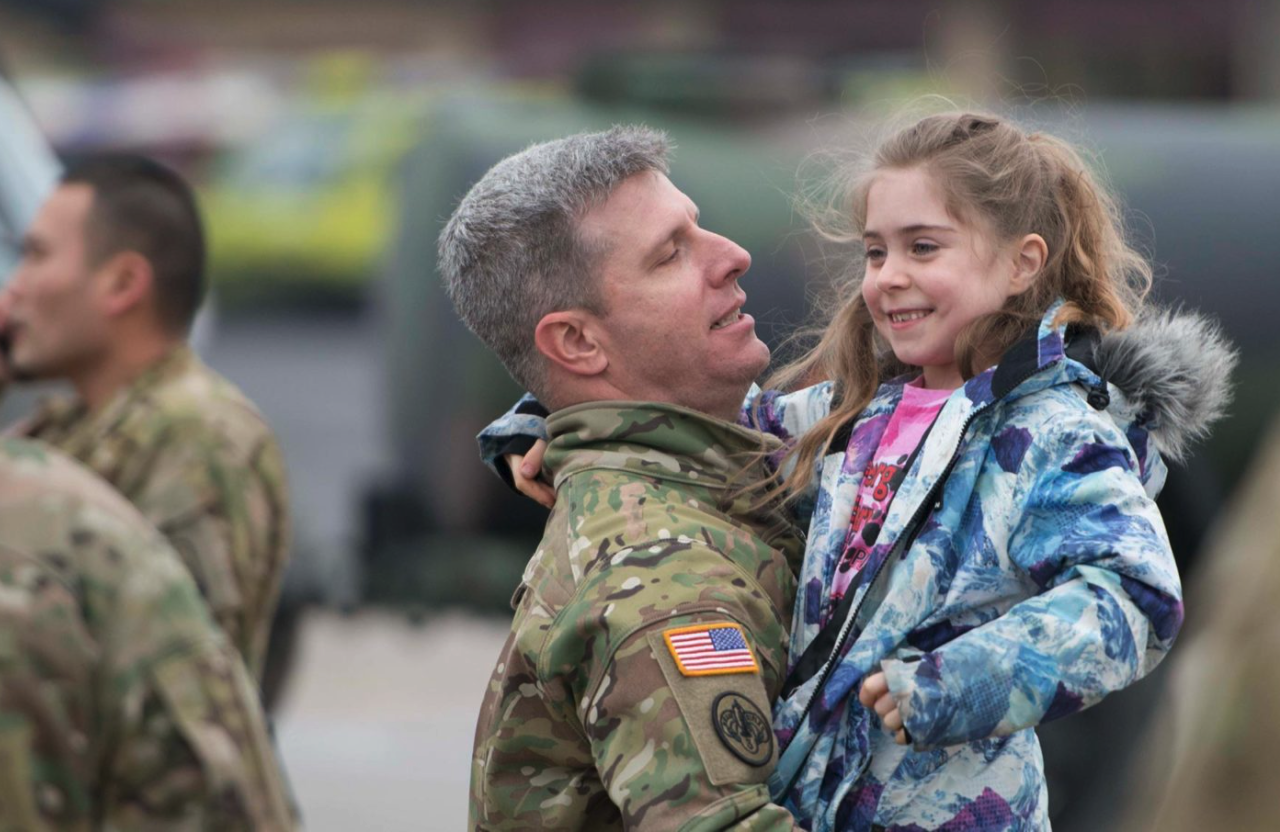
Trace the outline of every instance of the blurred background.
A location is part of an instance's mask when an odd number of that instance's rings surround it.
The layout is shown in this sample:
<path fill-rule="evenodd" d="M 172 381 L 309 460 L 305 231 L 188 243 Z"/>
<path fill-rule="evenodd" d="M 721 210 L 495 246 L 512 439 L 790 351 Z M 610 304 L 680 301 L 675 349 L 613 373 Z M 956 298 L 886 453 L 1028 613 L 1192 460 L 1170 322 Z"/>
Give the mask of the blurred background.
<path fill-rule="evenodd" d="M 1187 586 L 1188 626 L 1197 618 L 1195 581 L 1201 544 L 1280 404 L 1273 382 L 1280 345 L 1272 319 L 1280 300 L 1280 29 L 1280 0 L 1132 0 L 783 2 L 712 0 L 629 2 L 462 0 L 0 0 L 0 153 L 27 154 L 39 168 L 42 141 L 61 154 L 110 149 L 142 151 L 174 164 L 197 183 L 210 236 L 213 289 L 196 336 L 203 356 L 257 402 L 279 434 L 291 469 L 297 540 L 276 628 L 268 684 L 280 745 L 309 829 L 458 829 L 465 824 L 469 753 L 478 703 L 507 626 L 509 598 L 540 531 L 543 510 L 511 495 L 477 461 L 472 436 L 520 393 L 495 361 L 456 321 L 434 273 L 435 236 L 461 195 L 494 161 L 535 141 L 630 120 L 669 129 L 678 146 L 672 177 L 702 208 L 702 224 L 747 246 L 755 262 L 744 283 L 763 335 L 773 346 L 809 315 L 830 270 L 790 205 L 798 167 L 814 150 L 852 148 L 877 116 L 930 92 L 1006 111 L 1072 139 L 1091 151 L 1124 198 L 1132 228 L 1158 265 L 1157 297 L 1215 314 L 1243 351 L 1233 414 L 1187 465 L 1174 471 L 1162 503 Z M 1117 828 L 1126 793 L 1125 763 L 1167 674 L 1162 670 L 1089 714 L 1043 730 L 1055 827 L 1068 830 Z"/>

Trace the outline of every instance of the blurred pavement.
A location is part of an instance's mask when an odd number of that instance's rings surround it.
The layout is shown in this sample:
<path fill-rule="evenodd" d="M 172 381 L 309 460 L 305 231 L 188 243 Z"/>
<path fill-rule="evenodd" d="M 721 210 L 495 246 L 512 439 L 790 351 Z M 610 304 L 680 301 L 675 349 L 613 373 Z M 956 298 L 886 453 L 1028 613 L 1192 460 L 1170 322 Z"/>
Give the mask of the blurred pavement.
<path fill-rule="evenodd" d="M 395 614 L 371 612 L 348 616 L 327 611 L 310 614 L 302 627 L 297 662 L 275 723 L 279 745 L 309 832 L 366 829 L 393 832 L 401 830 L 462 830 L 466 826 L 471 741 L 484 688 L 509 626 L 502 620 L 449 612 L 416 625 Z"/>

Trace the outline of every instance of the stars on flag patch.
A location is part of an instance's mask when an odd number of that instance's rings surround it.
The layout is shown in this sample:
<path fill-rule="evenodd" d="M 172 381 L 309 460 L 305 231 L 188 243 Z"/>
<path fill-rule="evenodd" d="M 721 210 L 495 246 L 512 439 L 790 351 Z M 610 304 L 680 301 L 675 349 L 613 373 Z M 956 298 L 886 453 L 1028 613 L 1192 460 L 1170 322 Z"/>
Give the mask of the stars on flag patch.
<path fill-rule="evenodd" d="M 759 667 L 745 637 L 742 626 L 732 623 L 713 623 L 664 630 L 663 637 L 682 675 L 695 676 L 738 673 L 760 673 Z"/>

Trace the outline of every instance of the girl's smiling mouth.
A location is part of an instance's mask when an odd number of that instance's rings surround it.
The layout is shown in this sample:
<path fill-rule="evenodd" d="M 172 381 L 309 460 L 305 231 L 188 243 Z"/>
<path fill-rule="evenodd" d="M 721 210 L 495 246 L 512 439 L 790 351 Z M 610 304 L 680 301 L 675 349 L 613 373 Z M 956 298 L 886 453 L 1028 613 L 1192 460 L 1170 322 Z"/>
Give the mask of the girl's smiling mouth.
<path fill-rule="evenodd" d="M 888 312 L 886 316 L 891 324 L 896 327 L 907 325 L 924 318 L 931 314 L 933 310 L 925 309 L 913 309 L 911 310 L 901 310 Z"/>

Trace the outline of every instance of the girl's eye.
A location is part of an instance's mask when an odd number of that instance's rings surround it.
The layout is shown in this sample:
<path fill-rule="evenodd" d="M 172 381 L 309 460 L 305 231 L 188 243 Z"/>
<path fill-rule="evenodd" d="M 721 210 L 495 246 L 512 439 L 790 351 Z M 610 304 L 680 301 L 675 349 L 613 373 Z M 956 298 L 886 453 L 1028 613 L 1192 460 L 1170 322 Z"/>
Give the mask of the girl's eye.
<path fill-rule="evenodd" d="M 885 255 L 884 249 L 880 247 L 869 247 L 864 251 L 865 258 L 869 261 L 878 261 L 883 259 Z"/>
<path fill-rule="evenodd" d="M 917 241 L 912 244 L 912 253 L 918 255 L 927 255 L 936 252 L 940 247 L 936 244 L 931 242 L 921 241 Z"/>

